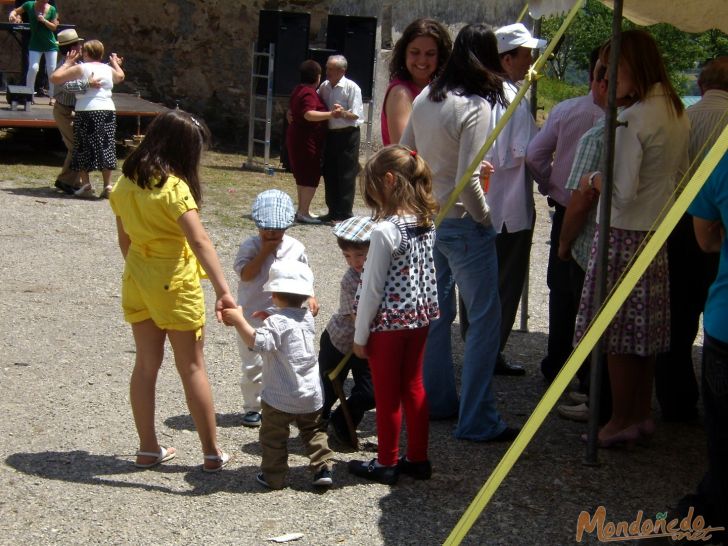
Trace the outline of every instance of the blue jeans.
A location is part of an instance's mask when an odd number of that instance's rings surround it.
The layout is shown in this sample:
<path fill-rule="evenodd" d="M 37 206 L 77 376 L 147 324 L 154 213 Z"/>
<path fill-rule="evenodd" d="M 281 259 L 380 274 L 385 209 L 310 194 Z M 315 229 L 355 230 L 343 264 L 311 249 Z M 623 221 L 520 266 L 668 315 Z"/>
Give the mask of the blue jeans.
<path fill-rule="evenodd" d="M 458 423 L 454 433 L 455 437 L 475 441 L 489 440 L 502 432 L 507 426 L 498 413 L 491 385 L 500 339 L 500 304 L 498 294 L 498 271 L 494 229 L 477 223 L 468 218 L 456 219 L 445 219 L 437 229 L 434 252 L 440 313 L 440 317 L 431 323 L 427 343 L 424 362 L 424 379 L 431 418 L 445 418 L 458 415 Z M 456 388 L 451 343 L 451 325 L 456 315 L 456 284 L 464 301 L 470 322 L 462 365 L 461 392 L 459 402 Z"/>

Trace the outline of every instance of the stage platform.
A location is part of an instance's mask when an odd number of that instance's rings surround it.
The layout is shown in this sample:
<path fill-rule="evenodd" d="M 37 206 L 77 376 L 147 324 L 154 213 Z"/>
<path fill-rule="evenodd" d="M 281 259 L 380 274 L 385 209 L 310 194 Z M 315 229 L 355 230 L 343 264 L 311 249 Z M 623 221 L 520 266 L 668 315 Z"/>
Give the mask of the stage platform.
<path fill-rule="evenodd" d="M 29 111 L 17 110 L 11 110 L 10 105 L 6 103 L 0 106 L 0 127 L 54 128 L 56 127 L 48 97 L 36 97 L 37 103 L 32 105 Z M 112 97 L 116 107 L 116 113 L 118 117 L 153 117 L 160 113 L 164 112 L 169 109 L 162 105 L 145 100 L 135 95 L 120 93 L 114 93 Z"/>

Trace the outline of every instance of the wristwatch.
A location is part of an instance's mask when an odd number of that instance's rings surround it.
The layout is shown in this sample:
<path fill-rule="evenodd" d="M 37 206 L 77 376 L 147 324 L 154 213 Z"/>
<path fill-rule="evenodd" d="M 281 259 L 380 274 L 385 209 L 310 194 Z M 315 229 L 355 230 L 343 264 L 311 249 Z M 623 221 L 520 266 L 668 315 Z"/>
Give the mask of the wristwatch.
<path fill-rule="evenodd" d="M 594 179 L 597 175 L 601 175 L 602 174 L 598 171 L 593 171 L 588 178 L 588 187 L 590 188 L 594 188 Z"/>

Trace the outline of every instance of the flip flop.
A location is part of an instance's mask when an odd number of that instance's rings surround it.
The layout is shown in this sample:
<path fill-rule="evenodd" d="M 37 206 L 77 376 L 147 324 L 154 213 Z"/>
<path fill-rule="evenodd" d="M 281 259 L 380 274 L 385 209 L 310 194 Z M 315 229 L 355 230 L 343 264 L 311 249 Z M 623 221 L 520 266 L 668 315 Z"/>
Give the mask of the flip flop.
<path fill-rule="evenodd" d="M 134 462 L 134 467 L 141 469 L 148 469 L 156 466 L 162 463 L 170 461 L 176 457 L 176 451 L 172 451 L 160 446 L 160 452 L 149 452 L 137 451 L 135 455 L 137 457 L 141 456 L 144 457 L 157 457 L 154 462 L 147 464 L 143 464 Z"/>
<path fill-rule="evenodd" d="M 215 461 L 220 463 L 219 466 L 214 467 L 210 468 L 205 467 L 203 462 L 202 470 L 207 473 L 215 473 L 219 472 L 232 460 L 232 456 L 226 453 L 222 452 L 221 455 L 213 454 L 215 455 L 205 455 L 203 460 L 210 461 Z"/>

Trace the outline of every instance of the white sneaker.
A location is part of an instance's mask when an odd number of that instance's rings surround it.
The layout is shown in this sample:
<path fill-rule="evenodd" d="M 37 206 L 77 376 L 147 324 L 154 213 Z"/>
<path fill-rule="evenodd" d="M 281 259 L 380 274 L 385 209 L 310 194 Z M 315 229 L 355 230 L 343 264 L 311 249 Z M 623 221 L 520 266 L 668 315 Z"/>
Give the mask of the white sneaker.
<path fill-rule="evenodd" d="M 561 405 L 557 406 L 557 411 L 562 418 L 580 422 L 587 422 L 589 415 L 589 407 L 583 403 L 578 405 Z"/>

